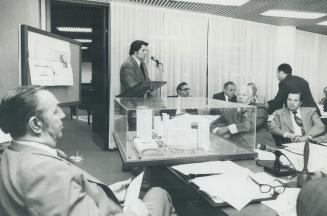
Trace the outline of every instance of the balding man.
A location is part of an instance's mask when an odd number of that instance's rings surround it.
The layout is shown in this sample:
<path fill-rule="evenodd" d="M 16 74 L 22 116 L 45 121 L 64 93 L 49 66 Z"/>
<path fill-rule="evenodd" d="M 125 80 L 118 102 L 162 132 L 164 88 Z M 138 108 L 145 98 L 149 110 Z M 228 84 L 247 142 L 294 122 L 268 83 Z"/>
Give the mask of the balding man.
<path fill-rule="evenodd" d="M 65 216 L 79 216 L 132 215 L 136 216 L 163 215 L 169 216 L 175 213 L 167 192 L 159 188 L 153 188 L 148 191 L 142 201 L 138 199 L 127 210 L 123 212 L 119 201 L 112 190 L 94 177 L 63 158 L 64 153 L 56 149 L 58 139 L 62 137 L 63 119 L 65 115 L 59 106 L 59 102 L 53 94 L 43 88 L 35 86 L 21 86 L 11 91 L 2 100 L 0 106 L 0 127 L 5 133 L 9 133 L 13 139 L 10 145 L 1 156 L 0 177 L 0 216 L 48 216 L 52 215 Z"/>
<path fill-rule="evenodd" d="M 221 136 L 230 139 L 238 144 L 242 144 L 248 147 L 253 147 L 253 135 L 255 129 L 256 131 L 256 144 L 263 144 L 271 146 L 276 146 L 273 138 L 267 127 L 267 122 L 268 114 L 265 105 L 254 103 L 252 103 L 253 97 L 253 91 L 251 87 L 246 85 L 242 85 L 237 92 L 237 99 L 238 103 L 240 103 L 255 106 L 257 107 L 256 120 L 256 124 L 254 127 L 254 113 L 250 109 L 245 109 L 240 118 L 239 114 L 239 110 L 237 108 L 227 109 L 223 111 L 220 117 L 211 124 L 211 131 L 219 136 Z"/>

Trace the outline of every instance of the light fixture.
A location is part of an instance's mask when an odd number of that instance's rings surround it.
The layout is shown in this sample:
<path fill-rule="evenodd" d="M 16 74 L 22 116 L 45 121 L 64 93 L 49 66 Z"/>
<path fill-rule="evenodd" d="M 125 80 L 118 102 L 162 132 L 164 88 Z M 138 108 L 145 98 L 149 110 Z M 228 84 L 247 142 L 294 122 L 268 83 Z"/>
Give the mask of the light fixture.
<path fill-rule="evenodd" d="M 74 39 L 76 40 L 83 43 L 92 43 L 92 39 Z"/>
<path fill-rule="evenodd" d="M 82 46 L 81 49 L 83 50 L 87 50 L 88 48 L 89 47 Z"/>
<path fill-rule="evenodd" d="M 246 3 L 251 0 L 169 0 L 172 2 L 179 2 L 190 3 L 207 4 L 217 5 L 232 6 L 240 6 Z"/>
<path fill-rule="evenodd" d="M 316 24 L 319 25 L 327 26 L 327 20 L 325 21 L 323 21 Z"/>
<path fill-rule="evenodd" d="M 262 13 L 261 14 L 261 15 L 268 16 L 278 17 L 289 18 L 306 19 L 316 19 L 327 15 L 327 14 L 323 13 L 309 12 L 296 11 L 284 10 L 269 10 Z"/>
<path fill-rule="evenodd" d="M 60 26 L 55 28 L 58 29 L 56 30 L 63 32 L 71 32 L 86 33 L 92 33 L 92 28 L 84 27 L 66 27 Z"/>

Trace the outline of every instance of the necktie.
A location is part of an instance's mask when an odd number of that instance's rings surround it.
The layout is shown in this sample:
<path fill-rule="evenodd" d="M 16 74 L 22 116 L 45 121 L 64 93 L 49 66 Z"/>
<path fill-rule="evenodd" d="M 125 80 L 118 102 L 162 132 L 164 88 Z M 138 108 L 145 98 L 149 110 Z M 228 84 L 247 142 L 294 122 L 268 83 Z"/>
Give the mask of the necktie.
<path fill-rule="evenodd" d="M 231 97 L 230 98 L 229 96 L 228 101 L 231 102 Z"/>
<path fill-rule="evenodd" d="M 297 125 L 300 127 L 302 135 L 305 135 L 305 131 L 303 126 L 303 122 L 297 115 L 296 117 L 297 111 L 293 111 L 292 114 L 293 112 L 294 119 Z"/>
<path fill-rule="evenodd" d="M 144 79 L 146 79 L 145 68 L 143 67 L 145 67 L 143 62 L 141 62 L 140 67 L 141 70 L 143 75 Z"/>

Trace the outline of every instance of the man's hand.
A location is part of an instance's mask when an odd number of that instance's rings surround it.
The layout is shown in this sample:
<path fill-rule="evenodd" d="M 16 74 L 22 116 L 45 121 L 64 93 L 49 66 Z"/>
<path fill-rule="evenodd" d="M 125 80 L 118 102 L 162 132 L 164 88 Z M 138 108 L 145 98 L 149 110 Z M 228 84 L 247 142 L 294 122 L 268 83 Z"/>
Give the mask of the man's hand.
<path fill-rule="evenodd" d="M 218 129 L 216 133 L 221 136 L 229 133 L 229 128 L 227 127 L 222 127 Z"/>
<path fill-rule="evenodd" d="M 297 142 L 304 142 L 308 140 L 309 140 L 309 136 L 298 136 L 294 138 L 294 141 Z"/>

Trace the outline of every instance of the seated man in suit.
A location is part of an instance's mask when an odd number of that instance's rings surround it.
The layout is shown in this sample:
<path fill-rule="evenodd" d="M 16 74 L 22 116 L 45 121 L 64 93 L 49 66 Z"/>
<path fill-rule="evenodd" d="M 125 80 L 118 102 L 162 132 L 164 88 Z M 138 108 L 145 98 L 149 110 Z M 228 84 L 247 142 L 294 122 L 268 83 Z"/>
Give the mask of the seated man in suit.
<path fill-rule="evenodd" d="M 65 159 L 64 153 L 56 149 L 57 141 L 62 135 L 64 113 L 58 105 L 58 101 L 53 94 L 43 88 L 35 86 L 21 86 L 11 91 L 2 100 L 0 106 L 0 128 L 5 132 L 10 134 L 13 140 L 8 148 L 1 154 L 0 167 L 0 216 L 7 216 L 21 215 L 38 216 L 54 215 L 71 216 L 133 215 L 138 216 L 157 215 L 170 215 L 174 214 L 168 193 L 160 188 L 152 188 L 145 194 L 143 201 L 139 200 L 135 201 L 126 212 L 122 212 L 119 201 L 114 194 L 115 192 L 95 178 Z"/>
<path fill-rule="evenodd" d="M 301 107 L 303 100 L 303 96 L 301 92 L 297 91 L 293 91 L 288 94 L 286 103 L 286 107 L 275 111 L 274 117 L 271 123 L 271 133 L 279 139 L 278 143 L 303 142 L 309 138 L 313 138 L 317 140 L 322 142 L 326 142 L 325 127 L 320 118 L 317 112 L 315 107 Z"/>
<path fill-rule="evenodd" d="M 213 99 L 221 100 L 229 102 L 237 102 L 237 96 L 235 94 L 236 90 L 236 86 L 234 82 L 230 81 L 229 81 L 224 84 L 223 91 L 213 95 Z"/>
<path fill-rule="evenodd" d="M 256 129 L 256 136 L 255 138 L 256 144 L 264 144 L 270 146 L 276 146 L 273 138 L 267 127 L 267 122 L 268 114 L 265 105 L 252 103 L 253 97 L 253 92 L 251 86 L 244 85 L 239 88 L 237 97 L 238 103 L 252 105 L 257 107 L 256 119 L 254 119 L 253 109 L 242 108 L 239 110 L 236 108 L 228 109 L 224 110 L 219 118 L 212 122 L 210 127 L 212 132 L 222 137 L 230 139 L 235 142 L 244 146 L 251 148 L 254 140 L 253 133 Z M 254 125 L 254 121 L 256 121 L 256 125 Z"/>
<path fill-rule="evenodd" d="M 179 83 L 176 89 L 177 95 L 169 96 L 167 97 L 178 97 L 182 98 L 187 97 L 191 97 L 190 92 L 190 88 L 188 84 L 189 83 L 184 82 L 180 82 L 182 83 Z M 166 113 L 170 115 L 170 116 L 174 116 L 187 113 L 190 114 L 194 114 L 194 115 L 198 114 L 198 110 L 196 109 L 174 109 L 172 110 L 161 110 L 160 114 L 165 113 Z"/>
<path fill-rule="evenodd" d="M 222 100 L 222 101 L 231 102 L 237 102 L 237 97 L 235 94 L 236 90 L 236 86 L 234 82 L 230 81 L 229 81 L 224 84 L 223 91 L 213 95 L 213 99 Z M 221 114 L 221 111 L 218 109 L 211 109 L 210 111 L 210 115 L 217 115 Z"/>

